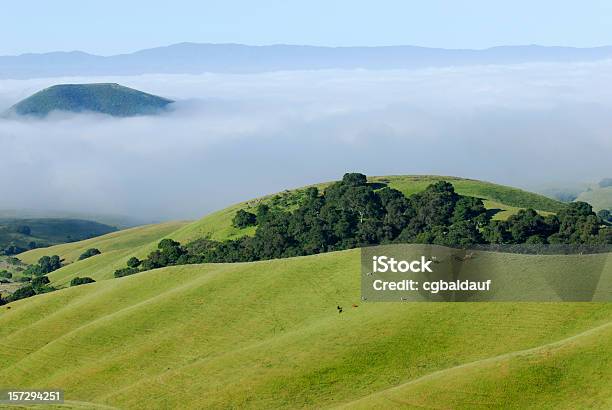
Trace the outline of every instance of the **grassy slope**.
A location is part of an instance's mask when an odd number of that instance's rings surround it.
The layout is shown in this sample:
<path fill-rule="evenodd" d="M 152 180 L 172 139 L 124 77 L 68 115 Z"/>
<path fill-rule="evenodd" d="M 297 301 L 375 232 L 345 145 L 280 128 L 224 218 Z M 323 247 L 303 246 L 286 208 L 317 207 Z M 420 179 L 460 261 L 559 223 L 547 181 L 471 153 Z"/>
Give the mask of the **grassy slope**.
<path fill-rule="evenodd" d="M 418 397 L 425 406 L 448 408 L 452 402 L 467 408 L 479 403 L 498 404 L 509 398 L 528 405 L 528 398 L 577 396 L 583 386 L 597 405 L 610 398 L 612 379 L 609 369 L 612 350 L 608 331 L 583 344 L 567 343 L 567 353 L 551 347 L 535 361 L 515 356 L 458 371 L 456 366 L 556 342 L 612 321 L 612 305 L 591 303 L 482 303 L 476 304 L 416 303 L 359 303 L 359 251 L 352 250 L 306 257 L 241 264 L 198 265 L 167 268 L 64 290 L 13 303 L 10 310 L 0 309 L 0 348 L 0 379 L 3 386 L 62 386 L 69 400 L 107 404 L 123 408 L 286 407 L 327 407 L 364 397 L 379 405 L 374 394 L 444 369 L 456 368 L 428 381 L 441 397 L 430 397 L 427 387 L 422 387 Z M 499 263 L 509 274 L 516 266 Z M 336 304 L 346 307 L 343 314 L 336 313 Z M 385 401 L 383 408 L 403 403 Z"/>
<path fill-rule="evenodd" d="M 612 383 L 612 358 L 610 342 L 612 338 L 612 322 L 603 325 L 557 342 L 531 349 L 506 354 L 440 371 L 346 404 L 340 407 L 356 409 L 419 408 L 442 408 L 465 409 L 480 408 L 555 409 L 598 408 L 612 408 L 612 397 L 610 390 Z"/>
<path fill-rule="evenodd" d="M 73 276 L 88 276 L 97 280 L 112 278 L 112 273 L 117 269 L 123 267 L 131 256 L 145 257 L 156 245 L 161 239 L 187 224 L 187 222 L 170 222 L 159 224 L 142 226 L 121 231 L 79 242 L 58 245 L 47 248 L 37 249 L 23 253 L 18 256 L 25 263 L 35 263 L 41 257 L 45 255 L 60 255 L 68 265 L 48 275 L 52 282 L 57 285 L 67 284 Z M 77 262 L 78 257 L 88 248 L 98 248 L 102 254 Z"/>

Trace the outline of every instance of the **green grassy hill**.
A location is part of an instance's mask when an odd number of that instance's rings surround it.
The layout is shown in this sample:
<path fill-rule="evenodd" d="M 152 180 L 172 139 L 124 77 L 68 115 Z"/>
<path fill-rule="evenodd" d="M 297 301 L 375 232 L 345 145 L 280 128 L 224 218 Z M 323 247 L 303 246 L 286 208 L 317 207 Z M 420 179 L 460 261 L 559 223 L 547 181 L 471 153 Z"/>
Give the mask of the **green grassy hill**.
<path fill-rule="evenodd" d="M 143 226 L 119 231 L 84 241 L 58 245 L 47 248 L 36 249 L 19 255 L 19 259 L 28 264 L 36 263 L 44 255 L 60 255 L 66 266 L 48 275 L 52 282 L 57 285 L 65 285 L 75 276 L 88 276 L 98 280 L 112 278 L 114 270 L 123 267 L 131 256 L 143 257 L 155 249 L 157 243 L 163 238 L 171 234 L 189 223 L 179 221 Z M 84 260 L 78 261 L 79 256 L 86 250 L 91 248 L 99 249 L 102 253 L 93 257 Z"/>
<path fill-rule="evenodd" d="M 291 208 L 298 203 L 305 189 L 302 188 L 279 193 L 237 204 L 210 214 L 197 221 L 190 223 L 152 225 L 121 231 L 92 240 L 39 249 L 20 254 L 19 258 L 27 263 L 35 263 L 41 256 L 58 254 L 69 264 L 48 276 L 55 285 L 65 285 L 75 276 L 89 276 L 96 280 L 111 279 L 115 270 L 125 266 L 128 259 L 132 256 L 144 258 L 153 250 L 161 239 L 169 237 L 182 243 L 187 243 L 195 239 L 207 236 L 217 240 L 221 240 L 254 234 L 255 227 L 239 229 L 232 226 L 232 219 L 238 209 L 254 210 L 261 202 L 280 207 Z M 533 207 L 544 213 L 557 211 L 563 207 L 562 203 L 543 196 L 514 188 L 481 181 L 451 177 L 429 176 L 390 176 L 369 178 L 370 182 L 388 185 L 410 195 L 423 190 L 430 184 L 440 180 L 446 180 L 453 183 L 458 193 L 484 198 L 487 208 L 496 210 L 495 218 L 506 218 L 522 207 Z M 75 261 L 80 254 L 91 247 L 100 249 L 103 254 L 81 261 Z M 315 185 L 324 190 L 330 183 Z"/>
<path fill-rule="evenodd" d="M 165 108 L 174 101 L 115 84 L 105 83 L 97 84 L 62 84 L 53 86 L 40 91 L 14 105 L 8 112 L 17 114 L 43 117 L 54 111 L 82 112 L 89 111 L 122 117 L 139 115 L 154 114 Z"/>
<path fill-rule="evenodd" d="M 0 378 L 2 386 L 60 386 L 66 390 L 66 397 L 76 408 L 90 402 L 121 408 L 320 408 L 341 405 L 388 408 L 401 407 L 498 407 L 511 398 L 528 407 L 589 404 L 603 409 L 610 400 L 612 348 L 608 324 L 612 322 L 612 305 L 603 303 L 361 303 L 359 288 L 360 251 L 352 250 L 305 257 L 238 264 L 214 264 L 171 267 L 67 289 L 12 303 L 10 310 L 0 309 Z M 510 275 L 514 265 L 499 263 Z M 337 314 L 337 305 L 345 306 L 345 312 Z"/>
<path fill-rule="evenodd" d="M 565 204 L 541 195 L 510 187 L 482 181 L 446 176 L 387 176 L 367 178 L 372 183 L 385 184 L 402 192 L 407 196 L 421 191 L 433 183 L 444 180 L 452 183 L 457 193 L 482 198 L 488 209 L 496 210 L 495 219 L 505 219 L 522 208 L 532 207 L 544 214 L 558 212 Z M 200 237 L 209 236 L 213 239 L 220 240 L 231 238 L 253 233 L 254 229 L 239 230 L 231 226 L 232 219 L 237 209 L 248 209 L 252 211 L 262 202 L 291 206 L 303 190 L 298 189 L 277 194 L 235 205 L 208 215 L 176 232 L 172 238 L 180 242 L 187 242 Z M 313 185 L 323 190 L 332 182 Z"/>

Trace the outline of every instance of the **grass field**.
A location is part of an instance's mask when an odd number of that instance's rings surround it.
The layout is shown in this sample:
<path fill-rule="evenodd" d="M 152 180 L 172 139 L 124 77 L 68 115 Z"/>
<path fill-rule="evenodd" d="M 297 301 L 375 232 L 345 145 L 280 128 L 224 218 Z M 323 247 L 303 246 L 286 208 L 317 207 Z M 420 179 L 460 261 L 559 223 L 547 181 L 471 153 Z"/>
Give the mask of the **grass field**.
<path fill-rule="evenodd" d="M 516 408 L 608 407 L 612 389 L 610 324 L 612 320 L 612 304 L 598 303 L 361 303 L 359 288 L 360 251 L 352 250 L 305 257 L 240 264 L 218 264 L 171 267 L 63 290 L 12 303 L 10 310 L 0 309 L 0 378 L 2 386 L 61 386 L 75 408 L 91 403 L 123 408 L 227 408 L 364 407 L 451 408 L 500 407 L 516 399 Z M 498 265 L 510 274 L 515 266 L 502 262 Z M 346 309 L 338 315 L 336 304 Z"/>
<path fill-rule="evenodd" d="M 400 385 L 343 405 L 341 408 L 364 409 L 413 408 L 451 408 L 458 409 L 491 408 L 542 409 L 612 408 L 610 389 L 612 377 L 612 358 L 609 341 L 612 337 L 612 321 L 602 325 L 559 341 L 534 348 L 505 354 L 461 365 L 429 374 Z M 587 373 L 598 377 L 583 377 Z"/>

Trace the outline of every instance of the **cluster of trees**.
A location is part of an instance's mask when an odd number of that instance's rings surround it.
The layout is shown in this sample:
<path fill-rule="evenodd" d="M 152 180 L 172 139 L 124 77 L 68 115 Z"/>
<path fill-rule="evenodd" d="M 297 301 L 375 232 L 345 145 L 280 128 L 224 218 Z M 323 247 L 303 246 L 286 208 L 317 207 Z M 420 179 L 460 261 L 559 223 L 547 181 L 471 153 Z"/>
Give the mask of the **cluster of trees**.
<path fill-rule="evenodd" d="M 254 213 L 243 210 L 237 212 L 232 224 L 242 228 L 256 224 L 257 228 L 254 235 L 220 242 L 205 238 L 199 239 L 184 246 L 170 239 L 163 240 L 155 251 L 142 261 L 132 257 L 127 267 L 116 271 L 115 276 L 119 277 L 165 266 L 209 262 L 241 262 L 306 255 L 383 243 L 427 243 L 458 247 L 465 247 L 477 244 L 520 244 L 524 243 L 543 244 L 612 244 L 612 229 L 606 227 L 588 204 L 581 202 L 571 203 L 557 215 L 542 216 L 532 209 L 522 210 L 505 221 L 491 220 L 492 214 L 486 210 L 481 199 L 457 194 L 450 183 L 442 181 L 433 184 L 423 191 L 408 197 L 390 187 L 380 188 L 367 182 L 364 174 L 350 173 L 321 193 L 315 188 L 308 188 L 301 204 L 293 212 L 260 204 Z"/>
<path fill-rule="evenodd" d="M 515 215 L 511 216 L 507 221 L 492 221 L 483 231 L 485 241 L 489 243 L 502 244 L 538 244 L 601 245 L 612 244 L 612 229 L 606 225 L 606 221 L 594 213 L 590 205 L 583 202 L 574 202 L 569 204 L 556 215 L 551 215 L 544 217 L 529 209 L 520 211 Z"/>
<path fill-rule="evenodd" d="M 187 251 L 177 242 L 171 239 L 163 239 L 158 245 L 158 249 L 151 253 L 149 255 L 146 259 L 142 261 L 135 257 L 131 257 L 127 262 L 126 268 L 118 269 L 114 274 L 115 277 L 119 277 L 128 276 L 142 271 L 154 269 L 166 266 L 186 264 L 196 262 L 190 262 L 187 258 Z"/>
<path fill-rule="evenodd" d="M 6 303 L 33 296 L 37 294 L 45 293 L 56 290 L 55 288 L 50 285 L 50 280 L 46 275 L 62 267 L 60 256 L 54 255 L 52 256 L 44 256 L 40 258 L 37 264 L 29 266 L 24 272 L 24 275 L 20 281 L 29 283 L 21 287 L 5 299 L 3 299 L 3 303 Z"/>
<path fill-rule="evenodd" d="M 74 277 L 70 282 L 70 286 L 72 287 L 95 282 L 95 280 L 89 277 Z"/>
<path fill-rule="evenodd" d="M 87 250 L 82 254 L 80 255 L 78 259 L 79 261 L 82 260 L 89 258 L 93 256 L 101 254 L 101 251 L 95 248 L 91 248 Z"/>
<path fill-rule="evenodd" d="M 37 264 L 29 266 L 24 273 L 32 277 L 45 275 L 54 271 L 62 267 L 62 261 L 58 255 L 51 256 L 44 256 L 40 258 Z"/>
<path fill-rule="evenodd" d="M 0 299 L 0 304 L 3 304 L 26 298 L 31 297 L 38 294 L 47 293 L 57 289 L 50 285 L 50 281 L 48 277 L 43 275 L 44 276 L 40 276 L 32 277 L 28 284 L 19 288 L 13 293 L 4 299 Z"/>

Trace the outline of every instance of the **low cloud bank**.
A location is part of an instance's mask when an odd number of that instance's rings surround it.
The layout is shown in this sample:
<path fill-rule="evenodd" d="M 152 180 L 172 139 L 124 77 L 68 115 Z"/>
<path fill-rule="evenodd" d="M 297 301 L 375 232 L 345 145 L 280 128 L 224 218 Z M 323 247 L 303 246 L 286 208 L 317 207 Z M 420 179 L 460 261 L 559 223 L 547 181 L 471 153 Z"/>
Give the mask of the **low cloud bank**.
<path fill-rule="evenodd" d="M 430 70 L 281 72 L 251 75 L 149 75 L 133 77 L 74 78 L 0 81 L 0 111 L 44 87 L 59 83 L 113 82 L 177 100 L 172 111 L 156 117 L 116 118 L 92 114 L 54 114 L 44 120 L 0 119 L 1 174 L 3 178 L 0 208 L 30 208 L 125 214 L 158 218 L 194 218 L 234 202 L 296 186 L 338 178 L 346 171 L 360 171 L 371 175 L 394 174 L 437 174 L 462 176 L 527 187 L 550 183 L 592 181 L 611 175 L 612 121 L 612 62 L 577 64 L 542 64 L 434 69 Z"/>

